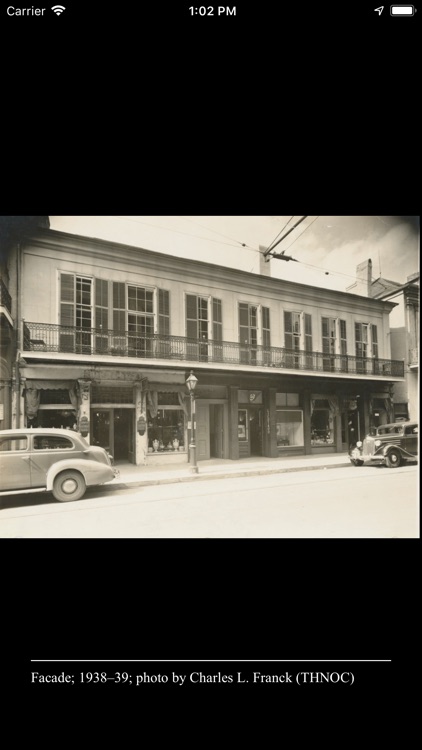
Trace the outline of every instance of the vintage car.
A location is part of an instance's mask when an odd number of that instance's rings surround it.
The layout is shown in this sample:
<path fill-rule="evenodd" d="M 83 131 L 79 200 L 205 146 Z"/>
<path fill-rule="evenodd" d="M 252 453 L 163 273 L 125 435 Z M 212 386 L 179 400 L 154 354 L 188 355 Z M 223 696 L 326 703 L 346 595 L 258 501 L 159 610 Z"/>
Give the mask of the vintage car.
<path fill-rule="evenodd" d="M 78 500 L 83 497 L 86 487 L 106 483 L 116 478 L 119 473 L 112 463 L 112 458 L 103 448 L 91 445 L 77 432 L 65 429 L 28 428 L 22 429 L 0 431 L 0 493 L 4 494 L 34 490 L 51 491 L 55 499 L 62 502 Z"/>
<path fill-rule="evenodd" d="M 417 461 L 418 453 L 418 423 L 413 421 L 403 421 L 377 427 L 375 435 L 367 435 L 363 442 L 359 441 L 350 451 L 349 457 L 354 466 L 361 466 L 365 464 L 374 464 L 385 465 L 390 468 L 399 467 L 404 461 Z"/>

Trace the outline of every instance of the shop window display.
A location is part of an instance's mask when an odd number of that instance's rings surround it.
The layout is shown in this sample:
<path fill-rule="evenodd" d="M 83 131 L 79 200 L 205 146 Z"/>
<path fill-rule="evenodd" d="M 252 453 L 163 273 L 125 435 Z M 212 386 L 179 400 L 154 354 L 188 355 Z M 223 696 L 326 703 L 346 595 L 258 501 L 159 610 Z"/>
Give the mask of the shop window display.
<path fill-rule="evenodd" d="M 184 411 L 176 409 L 158 409 L 155 417 L 150 417 L 148 423 L 148 448 L 149 452 L 165 452 L 181 451 L 185 451 L 185 434 Z"/>
<path fill-rule="evenodd" d="M 311 445 L 330 445 L 334 444 L 334 412 L 329 407 L 328 401 L 322 399 L 314 400 L 311 418 Z"/>
<path fill-rule="evenodd" d="M 282 447 L 303 446 L 304 442 L 303 435 L 303 412 L 298 410 L 277 410 L 276 432 L 277 436 L 277 446 Z"/>

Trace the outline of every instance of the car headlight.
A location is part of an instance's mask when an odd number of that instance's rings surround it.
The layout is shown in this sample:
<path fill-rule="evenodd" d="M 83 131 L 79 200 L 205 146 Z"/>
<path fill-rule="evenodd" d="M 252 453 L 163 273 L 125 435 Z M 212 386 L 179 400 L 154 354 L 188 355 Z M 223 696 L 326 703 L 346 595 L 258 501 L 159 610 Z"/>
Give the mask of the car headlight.
<path fill-rule="evenodd" d="M 379 447 L 382 443 L 382 441 L 380 440 L 376 440 L 374 444 L 376 446 L 374 447 Z"/>
<path fill-rule="evenodd" d="M 362 446 L 362 441 L 357 441 L 356 446 L 359 448 L 363 447 Z"/>

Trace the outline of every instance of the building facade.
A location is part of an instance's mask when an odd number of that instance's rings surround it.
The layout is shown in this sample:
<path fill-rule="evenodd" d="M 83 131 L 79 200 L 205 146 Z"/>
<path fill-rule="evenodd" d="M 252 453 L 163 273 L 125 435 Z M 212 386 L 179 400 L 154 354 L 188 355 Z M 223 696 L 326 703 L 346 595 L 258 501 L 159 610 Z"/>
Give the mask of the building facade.
<path fill-rule="evenodd" d="M 10 281 L 7 263 L 2 261 L 0 268 L 0 429 L 5 429 L 11 425 L 11 400 L 12 374 L 15 363 L 15 330 L 14 321 L 12 315 L 12 296 L 9 290 Z"/>
<path fill-rule="evenodd" d="M 380 276 L 374 279 L 372 272 L 372 260 L 368 259 L 356 267 L 356 281 L 347 290 L 376 299 L 392 301 L 396 304 L 390 316 L 391 355 L 393 359 L 404 361 L 404 380 L 395 384 L 393 400 L 393 412 L 395 420 L 418 419 L 419 411 L 419 374 L 418 370 L 419 348 L 419 291 L 420 275 L 418 271 L 407 277 L 406 283 L 400 283 Z"/>
<path fill-rule="evenodd" d="M 394 317 L 391 321 L 391 350 L 393 358 L 404 360 L 404 382 L 397 384 L 394 390 L 394 409 L 395 419 L 408 419 L 417 420 L 419 413 L 419 370 L 418 366 L 419 354 L 419 273 L 413 273 L 404 284 L 395 284 L 392 288 L 391 283 L 384 285 L 374 282 L 372 286 L 372 296 L 377 299 L 388 300 L 396 303 L 397 307 L 394 311 Z"/>
<path fill-rule="evenodd" d="M 342 452 L 374 426 L 375 412 L 388 422 L 392 417 L 393 384 L 403 382 L 403 362 L 391 360 L 389 317 L 393 303 L 300 284 L 115 243 L 48 230 L 40 230 L 27 237 L 14 252 L 20 254 L 19 316 L 12 424 L 78 428 L 90 442 L 106 447 L 118 461 L 129 461 L 137 465 L 188 462 L 192 433 L 191 402 L 185 381 L 192 370 L 197 379 L 195 394 L 197 460 L 216 458 L 237 459 L 250 456 L 279 457 L 302 454 Z"/>

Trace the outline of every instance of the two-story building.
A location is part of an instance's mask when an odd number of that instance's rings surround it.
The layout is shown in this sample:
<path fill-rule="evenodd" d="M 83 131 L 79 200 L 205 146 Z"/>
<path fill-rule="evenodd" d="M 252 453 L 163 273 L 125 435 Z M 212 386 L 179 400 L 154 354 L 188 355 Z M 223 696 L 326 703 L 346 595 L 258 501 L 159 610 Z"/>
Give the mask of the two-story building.
<path fill-rule="evenodd" d="M 373 410 L 380 407 L 390 419 L 392 386 L 403 379 L 403 362 L 390 360 L 389 315 L 394 303 L 292 282 L 130 246 L 49 230 L 40 230 L 27 237 L 14 252 L 20 253 L 19 326 L 14 413 L 16 425 L 68 427 L 80 430 L 91 442 L 107 447 L 117 460 L 141 464 L 188 462 L 191 431 L 191 405 L 186 380 L 192 370 L 197 380 L 195 395 L 197 457 L 238 459 L 243 457 L 342 452 L 370 429 Z"/>

